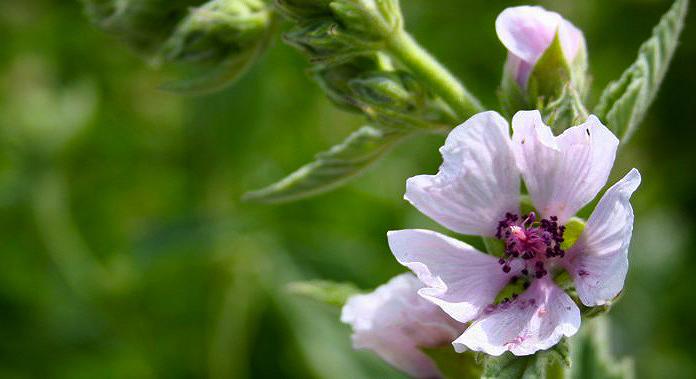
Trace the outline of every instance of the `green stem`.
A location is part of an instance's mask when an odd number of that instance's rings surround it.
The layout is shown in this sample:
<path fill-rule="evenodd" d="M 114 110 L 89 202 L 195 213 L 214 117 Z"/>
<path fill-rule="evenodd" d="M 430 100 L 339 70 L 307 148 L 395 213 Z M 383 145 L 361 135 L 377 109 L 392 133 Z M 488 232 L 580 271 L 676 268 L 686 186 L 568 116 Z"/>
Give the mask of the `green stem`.
<path fill-rule="evenodd" d="M 418 44 L 416 40 L 405 31 L 401 30 L 394 33 L 387 43 L 387 48 L 389 52 L 406 66 L 419 78 L 427 83 L 431 90 L 441 97 L 456 113 L 458 117 L 462 120 L 484 110 L 480 103 L 452 74 L 424 49 Z"/>

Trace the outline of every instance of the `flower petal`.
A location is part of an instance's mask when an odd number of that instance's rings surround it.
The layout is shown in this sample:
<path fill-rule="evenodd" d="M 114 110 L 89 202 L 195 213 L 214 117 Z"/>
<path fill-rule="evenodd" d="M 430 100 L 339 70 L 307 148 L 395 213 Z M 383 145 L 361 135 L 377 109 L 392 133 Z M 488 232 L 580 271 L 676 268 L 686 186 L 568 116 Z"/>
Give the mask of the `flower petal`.
<path fill-rule="evenodd" d="M 538 59 L 549 46 L 557 31 L 566 59 L 570 62 L 574 59 L 579 49 L 585 43 L 582 32 L 556 12 L 550 12 L 539 6 L 520 6 L 505 9 L 496 20 L 496 32 L 500 40 L 510 53 L 531 65 L 535 64 Z"/>
<path fill-rule="evenodd" d="M 544 124 L 538 111 L 520 111 L 513 118 L 513 140 L 518 164 L 526 185 L 536 209 L 545 217 L 557 216 L 562 224 L 585 205 L 591 201 L 605 184 L 614 161 L 619 140 L 594 115 L 590 116 L 585 123 L 569 128 L 558 137 L 554 137 L 549 127 Z"/>
<path fill-rule="evenodd" d="M 429 357 L 421 351 L 418 347 L 438 347 L 449 344 L 464 329 L 464 325 L 456 322 L 435 305 L 420 297 L 417 292 L 423 285 L 412 273 L 405 273 L 395 277 L 369 294 L 356 295 L 349 298 L 342 310 L 341 321 L 353 327 L 352 340 L 355 348 L 372 350 L 390 364 L 414 377 L 421 378 L 441 377 L 440 373 Z"/>
<path fill-rule="evenodd" d="M 510 277 L 522 269 L 516 266 L 509 274 L 503 272 L 495 257 L 482 253 L 465 243 L 432 231 L 424 230 L 389 231 L 388 238 L 390 247 L 397 260 L 403 265 L 411 269 L 426 286 L 418 291 L 420 295 L 441 307 L 448 314 L 457 321 L 468 322 L 477 316 L 484 307 L 492 303 L 497 295 L 509 281 Z"/>
<path fill-rule="evenodd" d="M 548 277 L 535 280 L 527 291 L 511 302 L 499 305 L 489 313 L 484 315 L 472 324 L 453 344 L 457 351 L 463 351 L 467 348 L 476 351 L 481 351 L 487 354 L 498 356 L 509 350 L 517 356 L 533 354 L 537 351 L 547 349 L 558 343 L 563 336 L 572 336 L 578 331 L 580 324 L 580 313 L 578 308 L 569 296 Z"/>
<path fill-rule="evenodd" d="M 640 184 L 641 178 L 639 172 L 633 168 L 627 175 L 608 190 L 604 195 L 593 212 L 576 244 L 568 251 L 565 263 L 566 268 L 574 279 L 578 295 L 583 303 L 588 306 L 602 305 L 616 297 L 623 287 L 628 268 L 628 250 L 632 234 L 634 216 L 630 201 L 630 197 Z"/>
<path fill-rule="evenodd" d="M 464 234 L 491 236 L 495 235 L 497 223 L 503 218 L 506 212 L 517 212 L 519 205 L 519 171 L 516 166 L 511 146 L 508 123 L 497 112 L 485 112 L 475 115 L 452 131 L 440 151 L 443 157 L 443 162 L 437 175 L 420 175 L 408 179 L 405 198 L 423 213 L 451 230 Z"/>

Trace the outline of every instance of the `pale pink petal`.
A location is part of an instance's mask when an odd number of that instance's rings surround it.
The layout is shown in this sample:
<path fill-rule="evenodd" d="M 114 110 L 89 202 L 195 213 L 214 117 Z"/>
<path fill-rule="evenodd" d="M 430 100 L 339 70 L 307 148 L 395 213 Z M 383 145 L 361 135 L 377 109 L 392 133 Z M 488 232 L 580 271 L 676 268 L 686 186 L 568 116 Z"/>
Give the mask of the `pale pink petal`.
<path fill-rule="evenodd" d="M 603 305 L 617 296 L 623 287 L 628 268 L 628 250 L 632 234 L 634 216 L 630 201 L 630 197 L 640 184 L 641 178 L 638 170 L 634 169 L 608 190 L 604 195 L 593 212 L 576 244 L 568 251 L 565 264 L 567 270 L 573 277 L 578 295 L 583 303 L 588 306 Z"/>
<path fill-rule="evenodd" d="M 511 54 L 532 65 L 535 63 L 552 42 L 557 31 L 566 58 L 569 62 L 574 59 L 580 47 L 584 45 L 584 37 L 581 31 L 557 13 L 548 11 L 538 6 L 520 6 L 505 9 L 496 20 L 496 31 L 499 39 Z"/>
<path fill-rule="evenodd" d="M 451 230 L 465 234 L 491 236 L 495 234 L 498 222 L 503 219 L 506 212 L 517 212 L 519 205 L 519 172 L 516 166 L 509 136 L 509 125 L 497 112 L 484 112 L 475 115 L 451 131 L 440 151 L 443 157 L 443 162 L 437 175 L 420 175 L 408 179 L 405 198 L 423 213 Z"/>
<path fill-rule="evenodd" d="M 421 378 L 433 378 L 441 376 L 435 364 L 418 348 L 423 347 L 432 348 L 446 346 L 463 331 L 464 325 L 453 320 L 438 307 L 419 296 L 417 292 L 423 285 L 413 274 L 405 273 L 395 277 L 369 294 L 352 296 L 346 303 L 342 310 L 341 321 L 351 325 L 353 329 L 353 343 L 355 348 L 372 350 L 390 364 L 414 377 Z"/>
<path fill-rule="evenodd" d="M 468 327 L 463 334 L 452 343 L 457 351 L 462 351 L 467 348 L 476 351 L 480 351 L 490 355 L 499 356 L 507 350 L 518 356 L 534 354 L 536 351 L 548 349 L 558 343 L 563 336 L 571 336 L 576 333 L 580 325 L 580 313 L 578 308 L 571 298 L 547 276 L 533 282 L 529 289 L 512 302 L 499 305 L 488 313 L 483 315 Z"/>
<path fill-rule="evenodd" d="M 503 272 L 495 257 L 482 253 L 465 243 L 432 231 L 424 230 L 403 230 L 388 232 L 388 239 L 391 250 L 399 262 L 413 271 L 426 287 L 418 291 L 420 295 L 436 304 L 457 321 L 468 322 L 477 316 L 483 308 L 492 303 L 497 295 L 509 281 L 511 276 L 520 271 L 522 267 L 513 267 L 511 272 L 507 274 Z"/>
<path fill-rule="evenodd" d="M 558 137 L 554 137 L 549 127 L 544 124 L 538 111 L 520 111 L 513 118 L 513 140 L 518 164 L 535 208 L 545 217 L 557 216 L 562 224 L 594 198 L 605 184 L 614 162 L 619 140 L 594 116 L 590 116 L 585 123 L 569 128 Z"/>

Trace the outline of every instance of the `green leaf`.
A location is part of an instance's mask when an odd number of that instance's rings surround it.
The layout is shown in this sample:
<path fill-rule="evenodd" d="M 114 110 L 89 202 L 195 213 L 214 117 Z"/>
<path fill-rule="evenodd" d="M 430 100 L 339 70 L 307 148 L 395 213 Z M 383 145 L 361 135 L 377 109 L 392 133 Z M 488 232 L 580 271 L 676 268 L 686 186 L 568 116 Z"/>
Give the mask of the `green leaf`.
<path fill-rule="evenodd" d="M 633 363 L 631 359 L 625 358 L 618 360 L 611 356 L 608 348 L 610 344 L 607 337 L 607 319 L 603 317 L 590 320 L 583 321 L 583 329 L 572 339 L 571 354 L 573 358 L 573 364 L 568 373 L 569 379 L 629 379 L 635 377 Z"/>
<path fill-rule="evenodd" d="M 288 291 L 293 294 L 303 296 L 317 301 L 323 303 L 339 307 L 343 306 L 349 297 L 360 293 L 359 289 L 352 283 L 338 283 L 330 281 L 320 280 L 312 280 L 311 281 L 291 282 L 287 286 Z"/>
<path fill-rule="evenodd" d="M 677 0 L 653 30 L 652 37 L 640 47 L 637 59 L 622 75 L 618 80 L 611 83 L 607 86 L 601 96 L 594 113 L 607 124 L 610 129 L 624 142 L 628 140 L 644 117 L 647 110 L 656 96 L 678 43 L 678 39 L 683 28 L 688 6 L 688 0 Z"/>
<path fill-rule="evenodd" d="M 469 351 L 462 353 L 457 353 L 451 345 L 439 348 L 426 348 L 422 349 L 424 353 L 430 357 L 435 363 L 445 378 L 452 379 L 457 379 L 478 378 L 481 374 L 481 366 L 477 361 L 475 352 Z"/>
<path fill-rule="evenodd" d="M 245 194 L 244 199 L 270 203 L 294 200 L 330 190 L 358 175 L 375 162 L 394 146 L 408 136 L 408 132 L 393 130 L 381 130 L 369 126 L 365 126 L 352 134 L 342 143 L 333 147 L 328 151 L 317 154 L 314 161 L 300 168 L 282 180 L 265 188 Z"/>
<path fill-rule="evenodd" d="M 566 339 L 562 339 L 558 344 L 548 350 L 538 352 L 530 356 L 516 356 L 508 352 L 498 357 L 492 356 L 488 356 L 486 359 L 483 372 L 481 378 L 500 379 L 539 379 L 563 377 L 563 367 L 570 367 L 570 356 L 568 343 Z"/>

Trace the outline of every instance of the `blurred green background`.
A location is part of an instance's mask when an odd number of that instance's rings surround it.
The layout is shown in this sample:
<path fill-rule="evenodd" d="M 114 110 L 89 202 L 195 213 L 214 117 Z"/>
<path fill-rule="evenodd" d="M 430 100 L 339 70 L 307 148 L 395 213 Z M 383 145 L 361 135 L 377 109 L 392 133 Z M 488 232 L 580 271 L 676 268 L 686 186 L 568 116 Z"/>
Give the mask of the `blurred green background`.
<path fill-rule="evenodd" d="M 441 229 L 401 199 L 406 177 L 437 171 L 442 137 L 434 136 L 406 142 L 362 178 L 333 192 L 296 203 L 272 206 L 240 202 L 241 195 L 278 179 L 311 159 L 314 153 L 338 142 L 364 122 L 359 116 L 336 110 L 305 73 L 306 59 L 277 39 L 262 60 L 236 86 L 204 97 L 181 97 L 157 89 L 175 73 L 152 70 L 126 47 L 90 24 L 77 1 L 7 0 L 0 2 L 0 311 L 0 378 L 199 378 L 325 378 L 402 377 L 368 353 L 351 351 L 348 328 L 338 322 L 338 311 L 288 294 L 283 285 L 292 280 L 319 278 L 352 282 L 369 289 L 403 271 L 388 251 L 385 234 L 388 229 L 421 227 Z M 614 181 L 634 166 L 641 170 L 644 182 L 634 198 L 636 221 L 629 274 L 623 297 L 611 312 L 613 348 L 618 355 L 633 355 L 639 378 L 696 378 L 696 301 L 694 284 L 696 185 L 696 103 L 693 91 L 696 86 L 696 29 L 689 19 L 672 66 L 658 98 L 635 138 L 623 149 L 611 176 Z M 495 92 L 505 55 L 494 33 L 494 18 L 503 8 L 520 2 L 473 0 L 402 0 L 408 29 L 490 107 L 496 107 Z M 576 1 L 540 1 L 548 8 L 561 12 L 586 32 L 595 94 L 627 67 L 670 2 L 661 0 Z"/>

